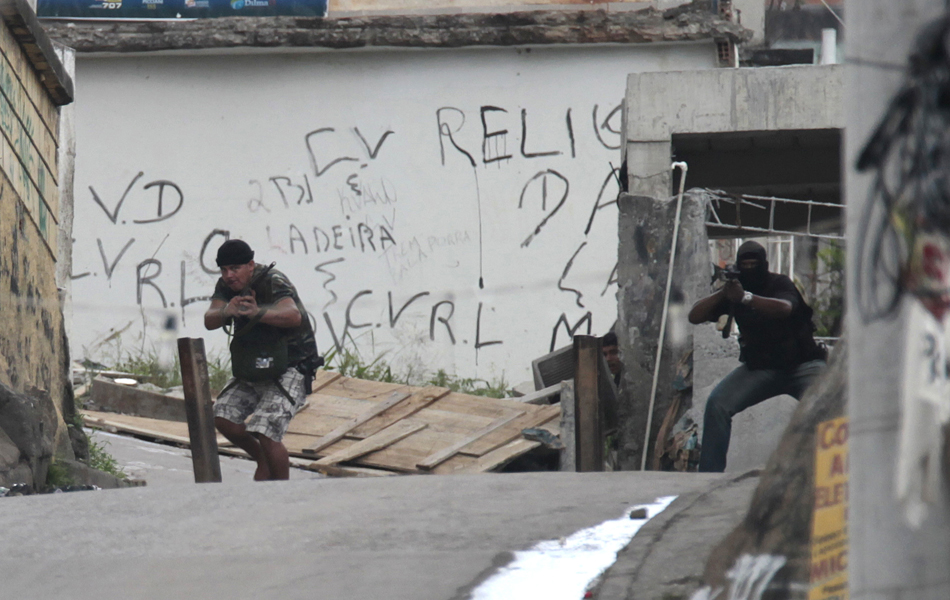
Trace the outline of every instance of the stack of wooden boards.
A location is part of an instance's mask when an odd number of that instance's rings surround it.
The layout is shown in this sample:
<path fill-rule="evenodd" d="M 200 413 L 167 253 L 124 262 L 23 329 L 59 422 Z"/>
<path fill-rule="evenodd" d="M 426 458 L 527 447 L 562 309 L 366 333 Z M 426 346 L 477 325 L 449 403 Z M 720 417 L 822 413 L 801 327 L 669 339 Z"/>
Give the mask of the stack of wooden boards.
<path fill-rule="evenodd" d="M 317 374 L 305 407 L 292 420 L 284 441 L 296 465 L 333 475 L 382 475 L 398 473 L 477 473 L 495 470 L 542 444 L 522 437 L 522 430 L 539 428 L 559 436 L 560 406 L 526 404 L 513 399 L 495 399 L 456 393 L 441 387 L 418 387 L 348 378 L 334 372 L 321 370 Z M 187 444 L 187 423 L 111 413 L 85 411 L 86 426 L 101 427 Z M 241 454 L 219 436 L 218 440 L 220 452 Z"/>

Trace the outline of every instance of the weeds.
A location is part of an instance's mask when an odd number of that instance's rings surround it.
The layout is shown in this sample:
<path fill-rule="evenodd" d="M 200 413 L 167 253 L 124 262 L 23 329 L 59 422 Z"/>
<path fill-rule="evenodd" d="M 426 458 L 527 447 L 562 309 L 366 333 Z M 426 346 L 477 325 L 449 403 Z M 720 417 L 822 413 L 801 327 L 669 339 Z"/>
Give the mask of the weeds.
<path fill-rule="evenodd" d="M 215 396 L 223 389 L 232 376 L 231 369 L 230 358 L 222 354 L 218 354 L 207 359 L 209 377 L 209 383 L 212 395 Z"/>
<path fill-rule="evenodd" d="M 331 350 L 325 357 L 325 369 L 334 370 L 347 377 L 390 383 L 398 383 L 411 384 L 406 378 L 398 378 L 393 372 L 391 368 L 384 360 L 385 354 L 379 355 L 369 363 L 365 363 L 361 357 L 356 353 L 345 348 L 341 351 Z"/>
<path fill-rule="evenodd" d="M 50 488 L 61 488 L 76 484 L 70 475 L 67 467 L 63 464 L 53 460 L 50 464 L 48 469 L 46 485 Z"/>
<path fill-rule="evenodd" d="M 172 366 L 164 366 L 157 355 L 149 353 L 136 356 L 128 355 L 114 366 L 114 370 L 136 375 L 145 380 L 163 389 L 167 389 L 182 385 L 179 360 L 176 355 Z"/>
<path fill-rule="evenodd" d="M 180 362 L 176 355 L 172 365 L 164 364 L 155 353 L 145 353 L 137 356 L 127 355 L 116 363 L 111 369 L 134 375 L 165 390 L 182 385 Z M 212 395 L 216 395 L 227 383 L 231 376 L 230 358 L 222 353 L 207 357 L 209 381 Z"/>
<path fill-rule="evenodd" d="M 490 381 L 477 378 L 462 378 L 440 369 L 430 376 L 414 374 L 411 369 L 404 374 L 396 372 L 385 360 L 385 353 L 378 356 L 368 363 L 357 353 L 344 348 L 340 351 L 335 349 L 327 353 L 325 369 L 337 371 L 344 376 L 373 381 L 411 385 L 428 385 L 447 388 L 454 392 L 493 398 L 502 398 L 510 396 L 507 383 L 503 376 Z"/>
<path fill-rule="evenodd" d="M 814 311 L 816 330 L 816 336 L 840 336 L 843 324 L 844 312 L 845 266 L 846 255 L 844 247 L 835 241 L 826 247 L 818 250 L 813 266 L 815 277 L 822 285 L 821 293 L 814 300 Z"/>
<path fill-rule="evenodd" d="M 426 383 L 430 385 L 447 388 L 454 392 L 493 398 L 504 398 L 510 396 L 508 392 L 508 385 L 503 376 L 492 381 L 475 378 L 462 378 L 448 374 L 440 368 Z"/>
<path fill-rule="evenodd" d="M 127 476 L 121 469 L 118 462 L 106 449 L 108 442 L 98 442 L 90 439 L 89 444 L 89 466 L 96 469 L 110 474 L 120 479 L 127 479 Z"/>

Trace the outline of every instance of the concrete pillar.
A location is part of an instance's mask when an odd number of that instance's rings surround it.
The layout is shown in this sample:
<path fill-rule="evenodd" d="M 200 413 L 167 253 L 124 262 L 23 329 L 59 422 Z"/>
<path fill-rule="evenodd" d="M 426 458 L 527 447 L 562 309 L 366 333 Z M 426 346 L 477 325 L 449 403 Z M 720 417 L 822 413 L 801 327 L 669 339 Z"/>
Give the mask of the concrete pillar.
<path fill-rule="evenodd" d="M 733 0 L 733 4 L 734 10 L 737 14 L 737 21 L 743 26 L 753 31 L 753 38 L 750 45 L 759 45 L 765 42 L 765 25 L 766 3 L 762 0 Z"/>
<path fill-rule="evenodd" d="M 896 359 L 895 340 L 902 340 L 906 325 L 905 317 L 863 325 L 856 309 L 854 283 L 856 233 L 867 204 L 871 176 L 854 172 L 855 159 L 893 94 L 903 83 L 902 71 L 873 66 L 869 63 L 905 65 L 920 26 L 943 13 L 945 0 L 848 0 L 845 11 L 847 38 L 846 108 L 845 163 L 849 249 L 848 325 L 851 351 L 849 367 L 850 467 L 850 597 L 855 600 L 930 600 L 950 598 L 950 507 L 946 487 L 942 487 L 926 521 L 918 531 L 909 528 L 895 499 L 894 486 L 900 412 L 901 361 Z"/>
<path fill-rule="evenodd" d="M 72 241 L 74 214 L 74 196 L 73 191 L 75 168 L 76 145 L 74 116 L 75 112 L 75 105 L 71 103 L 59 108 L 60 117 L 58 134 L 59 142 L 57 157 L 58 162 L 59 204 L 57 243 L 56 279 L 57 287 L 60 291 L 67 331 L 71 329 L 71 285 L 72 263 Z M 75 81 L 76 77 L 75 66 L 75 50 L 66 46 L 54 42 L 54 48 L 68 75 Z"/>
<path fill-rule="evenodd" d="M 672 180 L 672 174 L 670 166 L 672 161 L 672 144 L 670 138 L 659 141 L 638 141 L 634 143 L 629 142 L 626 146 L 625 158 L 627 162 L 628 176 L 628 189 L 630 194 L 662 198 L 667 198 L 671 194 Z"/>
<path fill-rule="evenodd" d="M 646 425 L 673 237 L 676 202 L 665 193 L 656 197 L 624 195 L 619 200 L 619 249 L 618 338 L 625 366 L 619 413 L 621 469 L 639 470 Z M 673 278 L 672 300 L 688 307 L 709 289 L 710 264 L 705 224 L 706 202 L 703 194 L 686 194 L 683 203 Z M 686 312 L 671 310 L 659 375 L 649 445 L 651 452 L 656 433 L 673 398 L 676 366 L 685 354 L 692 351 L 692 328 L 680 322 L 676 327 L 672 321 L 686 319 Z M 688 332 L 679 340 L 674 340 L 671 330 Z"/>

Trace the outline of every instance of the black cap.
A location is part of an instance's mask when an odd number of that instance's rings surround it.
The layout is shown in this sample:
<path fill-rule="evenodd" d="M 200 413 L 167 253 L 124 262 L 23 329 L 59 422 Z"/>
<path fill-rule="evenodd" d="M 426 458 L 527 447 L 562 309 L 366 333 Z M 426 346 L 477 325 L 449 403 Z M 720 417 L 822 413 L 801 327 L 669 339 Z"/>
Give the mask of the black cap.
<path fill-rule="evenodd" d="M 217 265 L 220 267 L 231 265 L 241 265 L 246 264 L 252 261 L 254 257 L 254 252 L 247 243 L 242 240 L 236 239 L 225 241 L 218 250 L 216 260 Z"/>

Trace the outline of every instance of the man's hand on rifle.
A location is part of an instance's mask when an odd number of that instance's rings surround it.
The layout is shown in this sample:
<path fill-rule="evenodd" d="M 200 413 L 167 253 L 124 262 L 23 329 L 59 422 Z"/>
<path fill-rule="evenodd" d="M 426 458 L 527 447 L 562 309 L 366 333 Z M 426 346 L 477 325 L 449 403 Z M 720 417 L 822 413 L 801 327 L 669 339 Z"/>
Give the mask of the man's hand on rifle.
<path fill-rule="evenodd" d="M 723 288 L 723 292 L 727 300 L 733 303 L 739 303 L 743 298 L 745 291 L 741 283 L 735 279 L 729 279 L 725 284 Z"/>
<path fill-rule="evenodd" d="M 250 295 L 241 295 L 233 297 L 224 309 L 224 314 L 229 317 L 251 317 L 257 314 L 260 309 L 256 302 L 256 296 L 254 290 L 250 290 Z"/>

